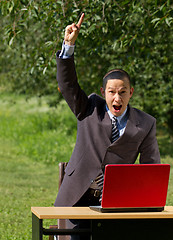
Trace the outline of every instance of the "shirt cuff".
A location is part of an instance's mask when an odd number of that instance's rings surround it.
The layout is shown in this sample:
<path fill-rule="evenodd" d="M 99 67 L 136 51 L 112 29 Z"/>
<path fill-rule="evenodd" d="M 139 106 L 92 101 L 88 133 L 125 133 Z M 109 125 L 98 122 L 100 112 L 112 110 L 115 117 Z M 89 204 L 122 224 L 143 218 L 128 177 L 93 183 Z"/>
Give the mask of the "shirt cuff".
<path fill-rule="evenodd" d="M 59 58 L 66 59 L 71 57 L 74 53 L 74 49 L 75 45 L 66 45 L 64 41 L 63 41 L 61 53 L 60 52 Z"/>

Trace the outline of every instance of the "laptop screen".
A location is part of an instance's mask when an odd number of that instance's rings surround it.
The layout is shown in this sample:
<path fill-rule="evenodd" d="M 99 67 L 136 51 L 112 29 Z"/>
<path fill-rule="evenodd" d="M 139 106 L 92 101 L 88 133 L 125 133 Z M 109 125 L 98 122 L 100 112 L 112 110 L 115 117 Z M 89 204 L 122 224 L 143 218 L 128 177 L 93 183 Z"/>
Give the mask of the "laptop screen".
<path fill-rule="evenodd" d="M 105 171 L 104 182 L 102 199 L 101 206 L 104 208 L 138 208 L 157 207 L 161 207 L 165 206 L 167 194 L 169 178 L 170 168 L 170 164 L 118 164 L 114 165 L 110 164 L 105 166 Z"/>

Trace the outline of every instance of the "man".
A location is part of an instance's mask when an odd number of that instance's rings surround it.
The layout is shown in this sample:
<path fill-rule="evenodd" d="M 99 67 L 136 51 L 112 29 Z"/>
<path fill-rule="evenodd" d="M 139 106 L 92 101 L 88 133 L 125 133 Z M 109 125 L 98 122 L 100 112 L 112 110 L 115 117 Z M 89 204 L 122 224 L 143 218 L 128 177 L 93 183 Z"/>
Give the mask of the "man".
<path fill-rule="evenodd" d="M 62 51 L 57 53 L 57 78 L 60 90 L 72 111 L 78 119 L 78 127 L 76 144 L 70 160 L 66 169 L 66 173 L 55 202 L 55 206 L 81 206 L 98 205 L 101 192 L 104 173 L 104 168 L 106 164 L 123 164 L 127 163 L 131 164 L 135 162 L 140 153 L 139 161 L 143 164 L 156 163 L 160 163 L 160 156 L 156 136 L 156 120 L 151 116 L 130 106 L 129 101 L 133 94 L 134 89 L 130 86 L 130 78 L 127 72 L 120 69 L 115 69 L 107 73 L 103 79 L 103 87 L 101 87 L 101 93 L 103 98 L 96 94 L 92 94 L 88 97 L 78 84 L 74 61 L 74 46 L 84 17 L 83 13 L 78 23 L 67 26 L 64 39 L 64 43 Z M 83 227 L 87 225 L 87 221 L 76 221 L 72 220 L 67 223 L 72 226 Z M 86 237 L 72 236 L 72 239 L 89 239 Z"/>

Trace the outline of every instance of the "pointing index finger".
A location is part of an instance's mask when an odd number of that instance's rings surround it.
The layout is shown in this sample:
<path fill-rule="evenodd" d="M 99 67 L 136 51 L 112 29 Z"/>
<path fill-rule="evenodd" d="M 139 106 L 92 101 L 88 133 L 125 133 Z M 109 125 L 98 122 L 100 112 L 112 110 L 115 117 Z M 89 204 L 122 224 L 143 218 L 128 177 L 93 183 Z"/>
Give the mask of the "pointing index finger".
<path fill-rule="evenodd" d="M 76 26 L 80 29 L 81 26 L 84 18 L 84 14 L 83 12 Z"/>

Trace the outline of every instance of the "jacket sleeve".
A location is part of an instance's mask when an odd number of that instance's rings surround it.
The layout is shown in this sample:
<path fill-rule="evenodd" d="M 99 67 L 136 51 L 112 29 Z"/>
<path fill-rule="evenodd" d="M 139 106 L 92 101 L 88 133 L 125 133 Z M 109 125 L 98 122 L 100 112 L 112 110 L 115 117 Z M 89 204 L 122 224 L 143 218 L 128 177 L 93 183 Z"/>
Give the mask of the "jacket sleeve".
<path fill-rule="evenodd" d="M 77 76 L 75 68 L 74 58 L 74 54 L 71 58 L 63 59 L 59 58 L 60 51 L 57 54 L 57 79 L 59 88 L 64 98 L 68 104 L 70 108 L 77 118 L 80 120 L 84 118 L 87 112 L 89 100 L 87 95 L 85 93 L 80 87 L 77 80 Z"/>
<path fill-rule="evenodd" d="M 156 121 L 155 118 L 152 126 L 149 132 L 145 138 L 144 139 L 140 146 L 139 150 L 140 154 L 140 160 L 139 158 L 140 163 L 151 164 L 160 163 L 160 155 L 157 141 L 156 136 Z"/>

